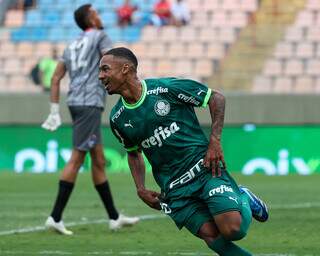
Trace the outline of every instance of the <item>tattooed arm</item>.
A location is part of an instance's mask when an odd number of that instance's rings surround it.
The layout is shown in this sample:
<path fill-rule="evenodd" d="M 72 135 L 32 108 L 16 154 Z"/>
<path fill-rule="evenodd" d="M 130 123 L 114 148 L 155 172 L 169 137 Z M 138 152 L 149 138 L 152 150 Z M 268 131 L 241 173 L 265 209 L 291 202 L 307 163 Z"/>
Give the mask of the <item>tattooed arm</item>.
<path fill-rule="evenodd" d="M 219 91 L 214 91 L 210 98 L 208 103 L 212 122 L 211 129 L 210 139 L 207 152 L 204 161 L 204 167 L 211 168 L 213 176 L 221 176 L 221 171 L 219 163 L 221 162 L 224 168 L 226 168 L 225 164 L 224 157 L 221 145 L 221 136 L 224 123 L 225 105 L 225 98 Z"/>

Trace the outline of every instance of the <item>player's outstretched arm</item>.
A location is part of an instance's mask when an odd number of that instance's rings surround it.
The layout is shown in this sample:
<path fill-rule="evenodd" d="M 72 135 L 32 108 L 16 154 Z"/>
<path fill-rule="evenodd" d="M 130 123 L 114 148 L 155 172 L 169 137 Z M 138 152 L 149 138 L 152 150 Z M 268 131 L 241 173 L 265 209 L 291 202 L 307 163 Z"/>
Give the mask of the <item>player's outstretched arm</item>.
<path fill-rule="evenodd" d="M 51 100 L 50 107 L 50 113 L 48 117 L 42 125 L 42 128 L 52 131 L 56 130 L 61 124 L 61 120 L 59 110 L 59 105 L 60 87 L 60 83 L 61 79 L 65 76 L 66 70 L 65 66 L 63 62 L 58 62 L 56 69 L 51 80 L 51 91 L 50 102 Z"/>
<path fill-rule="evenodd" d="M 136 187 L 138 196 L 149 206 L 152 208 L 159 210 L 161 209 L 159 199 L 157 198 L 161 195 L 158 192 L 152 191 L 145 188 L 145 165 L 141 152 L 137 151 L 132 151 L 134 152 L 128 152 L 128 162 Z"/>
<path fill-rule="evenodd" d="M 207 152 L 204 161 L 204 166 L 212 169 L 213 176 L 221 176 L 220 161 L 225 169 L 226 167 L 224 157 L 220 141 L 223 127 L 224 123 L 225 107 L 225 98 L 219 91 L 214 91 L 209 100 L 209 106 L 212 123 L 211 127 L 211 131 L 209 144 Z"/>

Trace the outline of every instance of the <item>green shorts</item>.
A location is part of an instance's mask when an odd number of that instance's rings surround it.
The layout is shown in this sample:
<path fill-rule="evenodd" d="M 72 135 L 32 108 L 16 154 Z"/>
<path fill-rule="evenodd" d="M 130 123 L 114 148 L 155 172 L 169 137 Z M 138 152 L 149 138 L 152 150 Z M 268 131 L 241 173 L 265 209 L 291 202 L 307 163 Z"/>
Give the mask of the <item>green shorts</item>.
<path fill-rule="evenodd" d="M 226 170 L 222 170 L 222 175 L 219 177 L 213 177 L 205 168 L 202 173 L 191 181 L 183 186 L 168 192 L 162 201 L 162 210 L 173 219 L 178 228 L 186 227 L 191 232 L 196 235 L 203 224 L 207 222 L 213 221 L 213 216 L 226 212 L 233 211 L 240 211 L 241 207 L 240 191 L 236 183 Z"/>

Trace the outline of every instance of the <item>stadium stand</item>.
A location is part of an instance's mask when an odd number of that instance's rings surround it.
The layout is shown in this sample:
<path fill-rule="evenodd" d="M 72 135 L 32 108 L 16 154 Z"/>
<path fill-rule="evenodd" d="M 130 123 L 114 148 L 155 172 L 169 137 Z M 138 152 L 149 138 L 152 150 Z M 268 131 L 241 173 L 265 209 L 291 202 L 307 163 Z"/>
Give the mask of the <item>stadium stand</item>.
<path fill-rule="evenodd" d="M 319 85 L 320 71 L 320 27 L 320 1 L 316 0 L 307 0 L 304 9 L 299 12 L 293 24 L 287 28 L 284 34 L 284 38 L 277 44 L 270 58 L 266 62 L 261 73 L 255 79 L 253 91 L 262 93 L 266 91 L 266 86 L 270 92 L 297 93 L 314 93 L 320 91 Z"/>
<path fill-rule="evenodd" d="M 122 2 L 122 0 L 92 0 L 92 4 L 100 13 L 106 27 L 106 32 L 117 45 L 125 45 L 133 49 L 139 57 L 141 65 L 140 76 L 144 78 L 148 76 L 168 76 L 173 75 L 191 77 L 205 82 L 211 76 L 236 40 L 241 30 L 248 24 L 250 15 L 258 9 L 258 0 L 186 0 L 191 12 L 192 19 L 189 25 L 180 27 L 166 26 L 160 28 L 148 25 L 148 15 L 150 16 L 155 0 L 144 0 L 136 1 L 139 8 L 136 16 L 141 18 L 132 26 L 121 28 L 116 25 L 117 21 L 115 10 Z M 12 91 L 28 91 L 40 91 L 40 88 L 34 87 L 28 77 L 28 73 L 41 57 L 49 56 L 53 46 L 58 46 L 60 54 L 67 43 L 80 33 L 73 20 L 73 9 L 88 1 L 78 0 L 65 1 L 59 0 L 39 0 L 35 8 L 24 12 L 20 10 L 8 10 L 5 17 L 4 29 L 9 31 L 9 36 L 1 37 L 0 46 L 1 80 L 0 91 L 6 91 L 10 87 Z M 65 91 L 67 87 L 66 80 L 61 88 Z"/>

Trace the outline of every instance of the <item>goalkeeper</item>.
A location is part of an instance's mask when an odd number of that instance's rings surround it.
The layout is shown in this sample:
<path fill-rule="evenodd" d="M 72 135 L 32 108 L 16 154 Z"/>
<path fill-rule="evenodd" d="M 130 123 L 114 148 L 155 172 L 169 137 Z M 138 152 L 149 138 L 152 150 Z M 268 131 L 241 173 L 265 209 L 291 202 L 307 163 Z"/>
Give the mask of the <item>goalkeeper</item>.
<path fill-rule="evenodd" d="M 60 82 L 67 71 L 70 78 L 70 82 L 67 102 L 71 115 L 73 123 L 73 148 L 71 158 L 68 162 L 63 171 L 60 178 L 58 192 L 53 209 L 45 224 L 47 228 L 53 229 L 62 234 L 71 235 L 72 231 L 66 229 L 63 223 L 62 218 L 63 211 L 71 194 L 79 170 L 84 161 L 87 152 L 89 152 L 92 162 L 92 178 L 96 189 L 99 194 L 110 219 L 109 226 L 112 231 L 121 228 L 122 226 L 135 224 L 139 219 L 135 217 L 131 218 L 118 213 L 114 205 L 112 196 L 108 181 L 105 174 L 105 161 L 100 130 L 101 124 L 101 116 L 104 108 L 106 92 L 98 79 L 98 68 L 99 60 L 103 52 L 109 49 L 111 44 L 107 36 L 103 31 L 102 23 L 98 14 L 89 3 L 80 7 L 75 11 L 74 15 L 76 23 L 84 32 L 66 48 L 61 59 L 58 63 L 51 82 L 51 107 L 50 114 L 46 121 L 42 124 L 42 127 L 51 131 L 56 130 L 61 124 L 59 112 L 59 96 Z"/>

